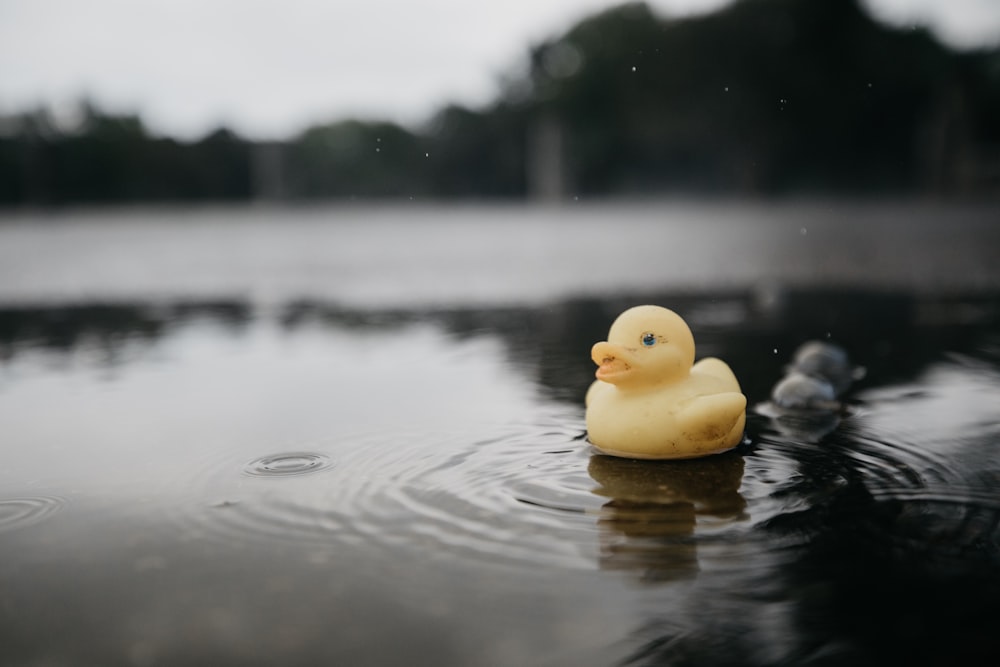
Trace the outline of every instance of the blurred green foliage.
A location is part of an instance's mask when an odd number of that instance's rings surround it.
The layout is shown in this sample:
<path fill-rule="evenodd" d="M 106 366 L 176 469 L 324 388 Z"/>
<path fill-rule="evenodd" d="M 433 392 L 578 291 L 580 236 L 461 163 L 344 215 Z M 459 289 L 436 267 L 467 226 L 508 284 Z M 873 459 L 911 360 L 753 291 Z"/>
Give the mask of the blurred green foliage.
<path fill-rule="evenodd" d="M 854 0 L 743 0 L 719 12 L 695 18 L 659 18 L 644 4 L 627 4 L 587 18 L 559 37 L 531 48 L 528 70 L 508 83 L 493 104 L 479 110 L 448 105 L 425 127 L 415 131 L 391 123 L 350 120 L 311 128 L 287 141 L 267 144 L 243 139 L 223 129 L 191 144 L 150 136 L 138 118 L 108 116 L 87 105 L 80 121 L 67 130 L 41 110 L 6 119 L 0 139 L 0 204 L 57 204 L 87 202 L 341 198 L 525 197 L 534 192 L 532 163 L 555 171 L 556 195 L 652 195 L 670 193 L 777 195 L 792 193 L 917 193 L 975 195 L 1000 193 L 1000 49 L 960 53 L 945 48 L 923 30 L 892 28 L 873 21 Z"/>

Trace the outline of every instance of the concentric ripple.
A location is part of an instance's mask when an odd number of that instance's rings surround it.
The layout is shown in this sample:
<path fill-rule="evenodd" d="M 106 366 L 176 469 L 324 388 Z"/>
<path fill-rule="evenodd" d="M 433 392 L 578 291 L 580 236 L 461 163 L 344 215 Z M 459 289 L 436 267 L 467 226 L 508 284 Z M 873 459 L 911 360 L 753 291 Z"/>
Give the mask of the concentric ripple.
<path fill-rule="evenodd" d="M 337 453 L 343 472 L 317 495 L 295 508 L 285 506 L 285 512 L 314 513 L 314 525 L 339 526 L 342 534 L 354 535 L 356 539 L 396 550 L 415 549 L 444 557 L 466 556 L 497 561 L 572 564 L 592 563 L 592 533 L 600 500 L 590 492 L 595 485 L 586 470 L 590 447 L 574 439 L 580 434 L 564 426 L 551 429 L 506 427 L 493 434 L 415 434 L 375 437 L 352 444 L 350 452 Z"/>
<path fill-rule="evenodd" d="M 280 477 L 306 474 L 319 471 L 332 466 L 332 461 L 324 454 L 312 452 L 288 452 L 261 457 L 249 462 L 244 469 L 244 473 L 251 476 L 276 476 Z"/>
<path fill-rule="evenodd" d="M 197 509 L 198 537 L 215 535 L 230 544 L 243 540 L 262 540 L 281 545 L 302 545 L 309 557 L 322 558 L 346 543 L 393 558 L 460 559 L 470 562 L 518 567 L 543 565 L 557 568 L 631 570 L 643 577 L 672 578 L 676 570 L 698 571 L 693 540 L 710 540 L 737 524 L 746 529 L 745 503 L 739 492 L 744 463 L 738 454 L 695 462 L 645 463 L 597 455 L 582 436 L 583 421 L 576 414 L 539 424 L 506 424 L 469 431 L 382 433 L 313 444 L 309 450 L 337 463 L 320 475 L 293 476 L 279 484 L 245 482 L 228 487 L 219 479 L 205 479 L 220 496 Z"/>
<path fill-rule="evenodd" d="M 966 389 L 934 379 L 860 398 L 858 410 L 845 415 L 829 434 L 817 438 L 808 424 L 778 422 L 763 414 L 752 414 L 747 426 L 753 443 L 729 454 L 688 462 L 636 462 L 599 456 L 582 437 L 583 424 L 578 413 L 556 414 L 535 423 L 510 423 L 472 428 L 373 433 L 312 443 L 306 449 L 258 458 L 246 465 L 227 459 L 197 482 L 206 486 L 193 516 L 182 520 L 201 537 L 215 537 L 231 544 L 249 540 L 305 549 L 308 557 L 333 558 L 346 544 L 393 559 L 456 559 L 483 564 L 629 571 L 646 580 L 673 580 L 709 568 L 739 579 L 796 560 L 817 536 L 844 523 L 867 527 L 863 534 L 893 548 L 953 543 L 965 550 L 998 543 L 1000 512 L 998 446 L 995 429 L 937 432 L 907 424 L 928 409 L 943 409 L 952 390 L 964 398 Z M 935 547 L 932 556 L 947 558 L 950 553 Z"/>
<path fill-rule="evenodd" d="M 869 390 L 858 396 L 860 407 L 820 440 L 807 431 L 795 432 L 799 425 L 779 422 L 761 423 L 760 445 L 748 459 L 748 489 L 759 491 L 770 485 L 770 491 L 749 500 L 765 526 L 780 526 L 778 533 L 809 542 L 817 531 L 830 530 L 839 522 L 849 522 L 856 534 L 876 543 L 881 552 L 894 549 L 911 554 L 921 553 L 938 564 L 963 562 L 972 553 L 988 558 L 1000 558 L 1000 428 L 996 420 L 996 406 L 1000 404 L 1000 374 L 992 363 L 956 356 L 932 365 L 913 382 Z"/>
<path fill-rule="evenodd" d="M 0 533 L 38 523 L 59 510 L 63 505 L 65 501 L 61 498 L 50 496 L 30 496 L 16 498 L 0 499 Z"/>

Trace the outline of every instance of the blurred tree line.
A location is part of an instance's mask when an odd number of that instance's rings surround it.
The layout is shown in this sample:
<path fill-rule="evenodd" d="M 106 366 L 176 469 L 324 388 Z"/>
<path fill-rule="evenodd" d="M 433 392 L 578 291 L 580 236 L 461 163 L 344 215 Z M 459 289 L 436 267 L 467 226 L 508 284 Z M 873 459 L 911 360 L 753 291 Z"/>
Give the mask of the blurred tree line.
<path fill-rule="evenodd" d="M 1000 48 L 959 53 L 944 47 L 923 30 L 890 28 L 872 20 L 854 0 L 742 0 L 712 15 L 681 19 L 659 18 L 644 4 L 627 4 L 585 19 L 561 36 L 531 48 L 528 71 L 508 81 L 494 103 L 481 109 L 446 106 L 427 126 L 414 131 L 391 123 L 351 120 L 311 128 L 284 142 L 254 142 L 222 129 L 194 143 L 152 136 L 137 117 L 107 115 L 86 104 L 73 123 L 60 122 L 44 109 L 5 119 L 0 124 L 0 205 L 98 202 L 340 198 L 530 197 L 556 199 L 572 195 L 651 195 L 675 192 L 774 195 L 789 193 L 921 193 L 975 195 L 1000 193 Z"/>

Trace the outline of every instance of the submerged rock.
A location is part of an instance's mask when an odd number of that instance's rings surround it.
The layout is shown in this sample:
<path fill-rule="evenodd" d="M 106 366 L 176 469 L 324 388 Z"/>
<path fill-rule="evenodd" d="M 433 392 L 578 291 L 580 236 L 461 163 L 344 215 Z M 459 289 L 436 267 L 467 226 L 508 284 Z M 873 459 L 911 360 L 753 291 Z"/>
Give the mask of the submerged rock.
<path fill-rule="evenodd" d="M 839 425 L 844 409 L 840 396 L 850 388 L 852 382 L 864 375 L 863 369 L 853 367 L 845 350 L 834 344 L 818 341 L 810 341 L 799 347 L 793 358 L 793 362 L 786 367 L 786 374 L 772 389 L 769 401 L 757 406 L 757 413 L 770 417 L 776 428 L 783 433 L 811 442 L 816 442 Z"/>
<path fill-rule="evenodd" d="M 790 370 L 811 378 L 824 381 L 830 385 L 834 393 L 838 396 L 848 389 L 855 378 L 855 371 L 851 365 L 846 351 L 834 344 L 818 341 L 810 341 L 799 347 L 794 357 Z"/>
<path fill-rule="evenodd" d="M 840 406 L 834 386 L 824 378 L 810 376 L 797 371 L 793 371 L 776 384 L 771 393 L 771 402 L 780 409 L 806 410 L 838 410 Z"/>

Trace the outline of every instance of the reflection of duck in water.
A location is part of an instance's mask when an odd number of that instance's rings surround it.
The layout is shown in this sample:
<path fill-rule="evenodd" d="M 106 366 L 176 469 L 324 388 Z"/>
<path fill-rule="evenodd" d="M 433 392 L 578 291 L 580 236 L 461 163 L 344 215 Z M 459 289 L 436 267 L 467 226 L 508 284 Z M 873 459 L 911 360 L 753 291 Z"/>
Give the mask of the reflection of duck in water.
<path fill-rule="evenodd" d="M 723 361 L 709 358 L 694 364 L 695 352 L 694 340 L 685 322 L 675 312 L 656 306 L 639 306 L 623 312 L 612 325 L 607 342 L 599 342 L 592 348 L 592 359 L 598 364 L 597 379 L 588 391 L 586 420 L 589 441 L 603 452 L 617 456 L 641 459 L 670 459 L 699 457 L 732 449 L 743 439 L 746 400 L 733 373 Z"/>
<path fill-rule="evenodd" d="M 692 574 L 698 570 L 696 544 L 690 537 L 694 534 L 699 516 L 733 521 L 742 517 L 746 504 L 739 492 L 744 466 L 743 458 L 732 453 L 706 459 L 678 461 L 646 462 L 599 455 L 591 457 L 588 472 L 599 485 L 592 493 L 611 498 L 603 507 L 598 524 L 600 532 L 602 568 L 639 570 L 645 579 L 668 580 Z"/>

